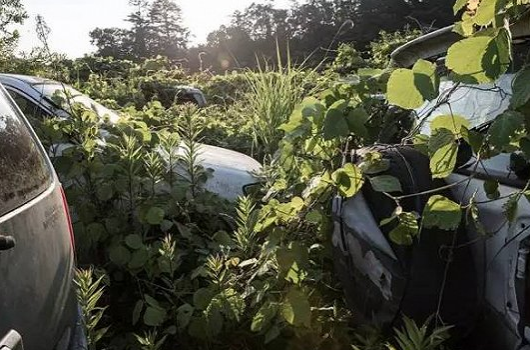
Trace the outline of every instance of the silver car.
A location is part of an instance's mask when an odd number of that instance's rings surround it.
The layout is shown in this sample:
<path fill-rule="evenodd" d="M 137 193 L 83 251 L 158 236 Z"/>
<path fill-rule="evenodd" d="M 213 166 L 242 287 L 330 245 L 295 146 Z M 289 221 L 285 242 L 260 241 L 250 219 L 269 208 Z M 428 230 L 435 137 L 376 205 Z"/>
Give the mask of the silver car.
<path fill-rule="evenodd" d="M 80 350 L 86 347 L 73 280 L 75 268 L 73 232 L 64 193 L 49 159 L 24 116 L 4 88 L 0 87 L 0 348 L 45 350 L 60 349 Z"/>

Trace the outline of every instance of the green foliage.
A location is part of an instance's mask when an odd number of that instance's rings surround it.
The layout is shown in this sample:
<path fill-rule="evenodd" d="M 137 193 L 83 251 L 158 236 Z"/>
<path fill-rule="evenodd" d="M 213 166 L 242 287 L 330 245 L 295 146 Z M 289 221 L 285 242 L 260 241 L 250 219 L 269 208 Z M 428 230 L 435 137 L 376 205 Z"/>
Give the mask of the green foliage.
<path fill-rule="evenodd" d="M 77 287 L 77 297 L 81 310 L 89 348 L 91 350 L 95 350 L 98 344 L 109 330 L 110 327 L 98 328 L 100 322 L 107 307 L 101 307 L 99 304 L 104 293 L 104 289 L 102 283 L 106 276 L 102 275 L 96 278 L 94 268 L 90 268 L 85 270 L 76 270 L 76 273 L 74 281 Z"/>
<path fill-rule="evenodd" d="M 443 349 L 442 344 L 446 342 L 449 338 L 449 330 L 453 327 L 436 327 L 431 330 L 431 325 L 433 318 L 430 318 L 420 327 L 412 320 L 406 317 L 404 319 L 404 326 L 401 330 L 396 329 L 396 341 L 399 350 L 432 350 Z M 395 349 L 393 346 L 388 346 L 389 350 Z"/>

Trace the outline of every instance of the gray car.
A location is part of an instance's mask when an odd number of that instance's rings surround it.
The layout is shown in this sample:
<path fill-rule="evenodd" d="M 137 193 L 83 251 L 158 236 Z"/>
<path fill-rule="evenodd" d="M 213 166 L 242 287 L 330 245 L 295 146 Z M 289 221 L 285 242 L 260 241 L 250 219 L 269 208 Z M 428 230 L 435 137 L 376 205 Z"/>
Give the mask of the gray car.
<path fill-rule="evenodd" d="M 26 119 L 4 88 L 0 86 L 0 348 L 17 349 L 24 348 L 34 350 L 50 350 L 54 349 L 69 350 L 86 348 L 86 340 L 83 333 L 80 314 L 73 280 L 75 267 L 73 234 L 64 193 L 49 159 Z"/>

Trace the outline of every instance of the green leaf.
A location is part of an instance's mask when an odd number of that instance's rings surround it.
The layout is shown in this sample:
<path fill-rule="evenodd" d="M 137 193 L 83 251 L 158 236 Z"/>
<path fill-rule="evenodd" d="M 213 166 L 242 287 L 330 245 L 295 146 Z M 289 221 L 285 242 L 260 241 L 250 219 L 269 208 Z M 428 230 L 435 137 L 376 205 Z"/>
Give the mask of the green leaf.
<path fill-rule="evenodd" d="M 491 179 L 489 179 L 484 182 L 484 190 L 488 198 L 494 200 L 492 199 L 497 199 L 500 197 L 499 186 L 499 185 L 498 181 Z"/>
<path fill-rule="evenodd" d="M 387 86 L 387 99 L 392 104 L 407 109 L 415 109 L 420 107 L 424 102 L 423 94 L 414 86 L 414 74 L 412 70 L 400 68 L 394 71 L 390 77 Z"/>
<path fill-rule="evenodd" d="M 490 24 L 494 21 L 495 17 L 500 10 L 503 9 L 506 4 L 506 0 L 482 0 L 476 12 L 475 16 L 473 16 L 473 22 L 479 26 L 486 26 Z"/>
<path fill-rule="evenodd" d="M 147 304 L 152 307 L 157 308 L 161 308 L 161 307 L 157 300 L 150 296 L 151 295 L 145 294 L 144 293 L 144 297 Z"/>
<path fill-rule="evenodd" d="M 131 258 L 131 254 L 129 250 L 121 245 L 117 245 L 112 247 L 111 248 L 109 253 L 110 255 L 110 260 L 114 263 L 119 266 L 122 266 L 128 263 Z"/>
<path fill-rule="evenodd" d="M 518 210 L 518 204 L 519 196 L 513 194 L 503 206 L 505 216 L 510 223 L 514 222 L 517 216 Z"/>
<path fill-rule="evenodd" d="M 277 303 L 267 301 L 261 307 L 253 318 L 252 320 L 251 329 L 254 332 L 261 332 L 267 328 L 270 324 L 276 315 L 279 309 L 279 307 Z"/>
<path fill-rule="evenodd" d="M 131 256 L 131 258 L 128 264 L 128 267 L 133 270 L 143 268 L 147 262 L 148 260 L 148 251 L 145 249 L 141 249 L 134 251 Z"/>
<path fill-rule="evenodd" d="M 424 60 L 419 60 L 411 70 L 407 69 L 397 69 L 391 75 L 387 85 L 387 98 L 390 103 L 406 109 L 414 109 L 419 107 L 427 100 L 431 100 L 438 95 L 438 79 L 436 75 L 436 65 Z"/>
<path fill-rule="evenodd" d="M 441 129 L 446 129 L 450 131 L 455 135 L 459 135 L 462 131 L 462 127 L 469 128 L 470 124 L 468 120 L 462 116 L 456 115 L 442 115 L 437 117 L 431 121 L 430 126 L 431 132 Z"/>
<path fill-rule="evenodd" d="M 347 104 L 344 100 L 340 100 L 335 103 L 330 107 L 326 113 L 322 133 L 323 131 L 323 139 L 328 140 L 334 139 L 340 137 L 346 137 L 349 133 L 349 127 L 344 114 L 344 110 Z"/>
<path fill-rule="evenodd" d="M 360 170 L 355 164 L 347 163 L 343 168 L 339 169 L 332 174 L 332 179 L 340 194 L 347 198 L 353 197 L 362 187 L 364 180 Z"/>
<path fill-rule="evenodd" d="M 355 135 L 364 138 L 368 136 L 368 131 L 365 124 L 369 119 L 369 115 L 363 107 L 357 107 L 349 112 L 346 118 L 347 123 L 349 128 L 349 131 Z"/>
<path fill-rule="evenodd" d="M 195 307 L 200 310 L 204 310 L 207 308 L 215 294 L 214 292 L 207 288 L 201 288 L 196 291 L 193 296 L 193 302 Z"/>
<path fill-rule="evenodd" d="M 475 202 L 471 202 L 467 209 L 466 223 L 469 224 L 467 225 L 472 224 L 475 228 L 478 233 L 482 235 L 486 235 L 486 231 L 480 220 L 479 213 L 479 209 L 476 203 Z"/>
<path fill-rule="evenodd" d="M 403 212 L 405 213 L 400 213 L 397 217 L 399 221 L 398 225 L 389 233 L 390 239 L 395 243 L 399 245 L 412 245 L 414 237 L 418 236 L 418 232 L 419 228 L 415 213 Z"/>
<path fill-rule="evenodd" d="M 460 225 L 462 214 L 460 205 L 441 195 L 433 195 L 429 200 L 424 210 L 422 223 L 425 228 L 432 228 L 437 227 L 444 230 L 456 230 Z"/>
<path fill-rule="evenodd" d="M 522 70 L 518 72 L 513 82 L 512 87 L 511 108 L 515 109 L 520 107 L 524 105 L 529 101 L 530 97 L 530 84 L 527 83 L 530 81 L 530 66 L 527 66 Z"/>
<path fill-rule="evenodd" d="M 281 332 L 278 326 L 274 325 L 269 329 L 265 335 L 264 343 L 267 344 L 274 340 L 275 339 L 279 336 L 280 336 Z"/>
<path fill-rule="evenodd" d="M 368 178 L 375 192 L 386 192 L 388 193 L 393 192 L 402 192 L 402 188 L 400 182 L 396 177 L 388 175 L 382 175 L 379 176 Z"/>
<path fill-rule="evenodd" d="M 189 304 L 182 304 L 177 310 L 177 324 L 179 329 L 183 329 L 187 327 L 192 317 L 194 312 L 194 307 Z"/>
<path fill-rule="evenodd" d="M 458 146 L 455 141 L 455 137 L 452 132 L 444 128 L 437 130 L 434 135 L 430 138 L 429 142 L 430 164 L 430 168 L 433 178 L 445 178 L 452 173 L 456 165 L 458 150 Z"/>
<path fill-rule="evenodd" d="M 439 78 L 436 73 L 436 64 L 422 59 L 419 59 L 415 64 L 412 69 L 414 76 L 414 82 L 415 86 L 423 97 L 424 100 L 432 100 L 438 96 L 439 90 Z"/>
<path fill-rule="evenodd" d="M 465 6 L 467 5 L 468 1 L 469 0 L 456 0 L 455 5 L 454 3 L 453 10 L 455 15 Z"/>
<path fill-rule="evenodd" d="M 157 225 L 161 224 L 164 219 L 165 215 L 165 213 L 164 209 L 157 207 L 151 207 L 148 211 L 146 215 L 146 221 L 151 225 Z"/>
<path fill-rule="evenodd" d="M 507 111 L 496 118 L 495 120 L 489 129 L 488 134 L 489 143 L 496 149 L 500 151 L 504 150 L 509 146 L 511 139 L 515 136 L 517 132 L 522 130 L 524 126 L 524 116 L 520 113 L 511 111 Z"/>
<path fill-rule="evenodd" d="M 505 28 L 500 28 L 487 50 L 483 58 L 482 66 L 484 67 L 485 74 L 492 80 L 498 79 L 501 75 L 505 73 L 510 65 L 511 61 L 511 33 Z"/>
<path fill-rule="evenodd" d="M 311 307 L 308 299 L 306 294 L 298 289 L 294 288 L 289 291 L 282 305 L 282 315 L 287 322 L 292 325 L 298 327 L 304 326 L 309 328 L 311 325 Z"/>
<path fill-rule="evenodd" d="M 136 234 L 132 234 L 125 237 L 125 244 L 130 248 L 136 250 L 137 250 L 143 247 L 144 246 L 143 243 L 142 238 L 140 235 Z"/>
<path fill-rule="evenodd" d="M 145 325 L 154 327 L 159 326 L 163 323 L 166 317 L 166 312 L 164 309 L 160 308 L 154 308 L 150 306 L 148 306 L 144 314 L 143 319 Z"/>
<path fill-rule="evenodd" d="M 133 310 L 132 319 L 132 324 L 135 325 L 136 325 L 140 317 L 144 306 L 144 302 L 142 300 L 138 300 Z"/>
<path fill-rule="evenodd" d="M 445 62 L 446 66 L 454 73 L 458 76 L 458 80 L 468 83 L 475 84 L 489 82 L 493 80 L 492 78 L 487 76 L 483 64 L 483 60 L 486 55 L 486 53 L 494 43 L 494 37 L 485 35 L 483 36 L 475 36 L 463 39 L 452 45 L 447 51 L 447 56 Z M 472 55 L 468 54 L 472 51 Z"/>
<path fill-rule="evenodd" d="M 363 174 L 372 175 L 380 173 L 385 171 L 390 168 L 390 162 L 388 159 L 384 159 L 381 153 L 377 152 L 369 152 L 363 155 L 363 161 L 359 164 L 359 168 Z"/>

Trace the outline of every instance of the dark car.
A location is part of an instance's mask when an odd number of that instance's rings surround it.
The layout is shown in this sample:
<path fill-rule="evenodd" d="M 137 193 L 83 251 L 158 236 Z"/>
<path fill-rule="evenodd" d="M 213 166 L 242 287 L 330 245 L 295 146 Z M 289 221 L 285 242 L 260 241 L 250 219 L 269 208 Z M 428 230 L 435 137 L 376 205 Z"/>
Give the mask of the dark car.
<path fill-rule="evenodd" d="M 0 348 L 22 349 L 22 342 L 25 349 L 36 350 L 75 350 L 87 348 L 73 281 L 75 270 L 73 231 L 63 190 L 44 150 L 24 116 L 0 84 Z"/>
<path fill-rule="evenodd" d="M 454 172 L 443 180 L 432 178 L 428 157 L 409 145 L 389 146 L 379 145 L 375 148 L 390 165 L 385 174 L 399 178 L 405 197 L 398 209 L 396 203 L 367 184 L 358 195 L 350 199 L 337 198 L 334 207 L 337 224 L 333 236 L 337 273 L 344 286 L 348 303 L 360 319 L 389 330 L 405 315 L 420 323 L 435 314 L 437 323 L 451 325 L 454 342 L 468 345 L 467 349 L 502 350 L 530 350 L 530 220 L 530 202 L 523 197 L 518 201 L 512 222 L 507 221 L 505 213 L 512 195 L 528 187 L 528 164 L 519 168 L 510 153 L 501 153 L 480 161 L 476 168 L 477 157 L 465 143 L 461 141 Z M 461 39 L 450 26 L 414 40 L 397 49 L 392 55 L 393 66 L 409 69 L 418 59 L 436 62 L 443 77 L 440 87 L 440 98 L 427 102 L 414 113 L 418 116 L 425 116 L 420 124 L 422 134 L 431 135 L 430 123 L 435 117 L 454 114 L 466 119 L 472 131 L 485 136 L 489 127 L 509 106 L 516 69 L 527 61 L 530 44 L 530 30 L 527 21 L 511 27 L 513 66 L 493 83 L 474 85 L 453 82 L 445 64 L 446 52 L 451 45 Z M 396 222 L 384 224 L 385 219 L 400 211 L 422 213 L 433 193 L 441 195 L 463 205 L 476 200 L 479 226 L 465 219 L 454 233 L 436 227 L 422 228 L 420 237 L 410 246 L 397 245 L 390 237 Z M 488 179 L 498 182 L 499 198 L 493 201 L 488 196 L 486 183 Z"/>

